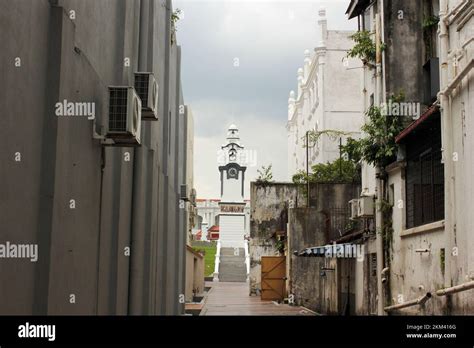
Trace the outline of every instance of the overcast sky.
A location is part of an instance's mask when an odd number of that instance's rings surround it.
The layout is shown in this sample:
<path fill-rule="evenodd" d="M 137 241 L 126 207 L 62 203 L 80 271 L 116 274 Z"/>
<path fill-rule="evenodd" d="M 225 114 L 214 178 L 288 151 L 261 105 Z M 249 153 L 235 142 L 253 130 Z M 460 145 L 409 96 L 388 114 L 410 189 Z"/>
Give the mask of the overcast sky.
<path fill-rule="evenodd" d="M 220 190 L 217 152 L 225 141 L 228 126 L 233 123 L 239 128 L 242 145 L 257 154 L 257 164 L 247 168 L 245 197 L 249 197 L 249 182 L 257 178 L 257 170 L 263 165 L 273 164 L 274 180 L 287 181 L 287 102 L 290 90 L 297 90 L 297 69 L 303 65 L 304 49 L 313 50 L 319 41 L 318 10 L 322 7 L 326 7 L 329 29 L 345 30 L 356 29 L 356 21 L 347 21 L 345 13 L 349 0 L 318 1 L 314 0 L 173 0 L 173 6 L 182 10 L 182 16 L 178 23 L 178 42 L 182 48 L 182 82 L 185 101 L 193 111 L 195 127 L 194 170 L 194 184 L 199 198 L 220 198 Z"/>

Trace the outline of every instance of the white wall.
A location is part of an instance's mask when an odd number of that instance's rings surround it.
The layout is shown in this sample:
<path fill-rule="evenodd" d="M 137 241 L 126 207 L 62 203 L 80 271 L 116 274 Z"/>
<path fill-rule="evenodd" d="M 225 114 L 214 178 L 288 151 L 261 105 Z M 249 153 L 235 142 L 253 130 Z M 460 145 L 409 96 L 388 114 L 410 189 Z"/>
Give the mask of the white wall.
<path fill-rule="evenodd" d="M 360 128 L 363 123 L 364 100 L 363 89 L 363 70 L 362 63 L 357 59 L 347 58 L 347 51 L 352 47 L 353 41 L 348 37 L 353 33 L 348 31 L 325 31 L 323 46 L 316 48 L 312 54 L 305 52 L 304 68 L 298 71 L 298 92 L 294 95 L 290 95 L 289 101 L 287 130 L 288 134 L 288 174 L 289 180 L 298 170 L 306 170 L 306 160 L 305 135 L 307 131 L 337 130 L 351 133 L 351 137 L 356 138 L 360 137 Z M 323 135 L 315 146 L 309 149 L 309 165 L 335 161 L 339 156 L 339 139 L 332 139 Z M 347 137 L 343 136 L 343 143 Z"/>

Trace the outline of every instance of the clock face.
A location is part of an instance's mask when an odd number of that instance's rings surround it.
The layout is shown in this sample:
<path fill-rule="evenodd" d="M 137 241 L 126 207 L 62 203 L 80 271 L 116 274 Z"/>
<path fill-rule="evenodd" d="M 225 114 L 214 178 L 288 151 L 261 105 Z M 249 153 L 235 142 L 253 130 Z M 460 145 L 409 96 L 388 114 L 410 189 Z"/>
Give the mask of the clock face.
<path fill-rule="evenodd" d="M 230 168 L 228 171 L 228 176 L 231 178 L 237 178 L 238 176 L 238 172 L 236 168 Z"/>

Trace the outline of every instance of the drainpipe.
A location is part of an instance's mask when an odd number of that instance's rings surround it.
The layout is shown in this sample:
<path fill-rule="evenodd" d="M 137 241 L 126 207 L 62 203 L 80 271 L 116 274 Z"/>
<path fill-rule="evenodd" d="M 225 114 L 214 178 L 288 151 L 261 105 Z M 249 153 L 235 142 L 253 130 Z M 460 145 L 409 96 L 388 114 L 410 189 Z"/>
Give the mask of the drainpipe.
<path fill-rule="evenodd" d="M 409 307 L 418 305 L 421 306 L 425 304 L 432 296 L 433 295 L 429 292 L 417 299 L 399 304 L 391 306 L 386 307 L 385 306 L 384 311 L 389 312 L 391 311 Z"/>
<path fill-rule="evenodd" d="M 375 31 L 376 49 L 376 85 L 374 99 L 376 106 L 380 106 L 383 97 L 382 82 L 382 72 L 381 35 L 380 28 L 381 24 L 380 13 L 376 13 Z M 383 239 L 381 233 L 376 233 L 376 240 L 377 270 L 377 295 L 378 299 L 377 304 L 377 311 L 378 315 L 384 315 L 384 300 L 382 276 L 382 270 L 384 267 L 383 256 Z M 383 181 L 381 178 L 382 169 L 378 166 L 376 168 L 376 184 L 377 206 L 381 207 L 383 196 Z M 383 221 L 382 212 L 377 207 L 375 215 L 377 228 L 381 231 L 381 227 L 383 226 Z"/>
<path fill-rule="evenodd" d="M 311 207 L 310 206 L 310 189 L 309 170 L 309 131 L 306 131 L 305 137 L 306 143 L 306 170 L 307 190 L 307 208 Z"/>
<path fill-rule="evenodd" d="M 244 242 L 245 260 L 247 275 L 247 280 L 249 279 L 250 267 L 250 259 L 249 248 L 249 244 L 248 240 L 245 240 Z"/>
<path fill-rule="evenodd" d="M 447 288 L 436 291 L 436 295 L 439 296 L 444 296 L 464 291 L 472 289 L 474 289 L 474 281 L 470 281 L 470 282 L 459 285 L 452 287 Z"/>
<path fill-rule="evenodd" d="M 129 284 L 129 315 L 139 315 L 154 314 L 154 309 L 144 305 L 149 303 L 148 298 L 144 298 L 147 289 L 144 289 L 144 279 L 150 276 L 144 272 L 145 267 L 143 255 L 146 247 L 144 232 L 144 222 L 141 213 L 145 207 L 145 199 L 144 195 L 146 191 L 144 187 L 143 176 L 143 158 L 142 154 L 145 148 L 139 147 L 134 149 L 133 164 L 132 215 L 131 250 Z M 141 0 L 140 5 L 140 12 L 139 19 L 140 23 L 139 32 L 139 43 L 138 62 L 137 67 L 139 71 L 147 71 L 147 61 L 146 59 L 147 45 L 148 14 L 149 4 L 148 0 Z M 144 142 L 144 135 L 141 140 Z"/>
<path fill-rule="evenodd" d="M 446 93 L 440 92 L 438 96 L 441 106 L 442 138 L 444 170 L 445 178 L 445 216 L 446 246 L 449 253 L 453 250 L 454 244 L 454 195 L 453 191 L 454 175 L 453 161 L 450 160 L 452 155 L 452 138 L 451 111 L 449 95 Z M 448 13 L 448 0 L 440 0 L 440 14 L 439 29 L 438 33 L 440 45 L 440 90 L 443 91 L 448 84 L 448 72 L 449 62 L 448 58 L 449 46 Z M 451 283 L 451 266 L 452 257 L 446 257 L 446 277 L 445 283 L 449 286 Z"/>

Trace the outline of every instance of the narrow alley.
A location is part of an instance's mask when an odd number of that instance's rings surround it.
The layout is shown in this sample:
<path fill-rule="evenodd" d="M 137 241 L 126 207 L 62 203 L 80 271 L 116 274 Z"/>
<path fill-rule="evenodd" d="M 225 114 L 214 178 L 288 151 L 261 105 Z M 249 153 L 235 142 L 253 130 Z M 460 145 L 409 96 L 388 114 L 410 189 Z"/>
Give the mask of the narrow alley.
<path fill-rule="evenodd" d="M 309 316 L 316 315 L 311 311 L 301 306 L 291 306 L 287 304 L 280 304 L 274 301 L 263 301 L 257 296 L 249 296 L 248 292 L 249 288 L 247 282 L 206 282 L 206 286 L 211 288 L 207 295 L 207 299 L 201 311 L 201 315 L 205 316 L 220 315 L 261 315 L 266 316 L 270 315 L 301 316 Z"/>

